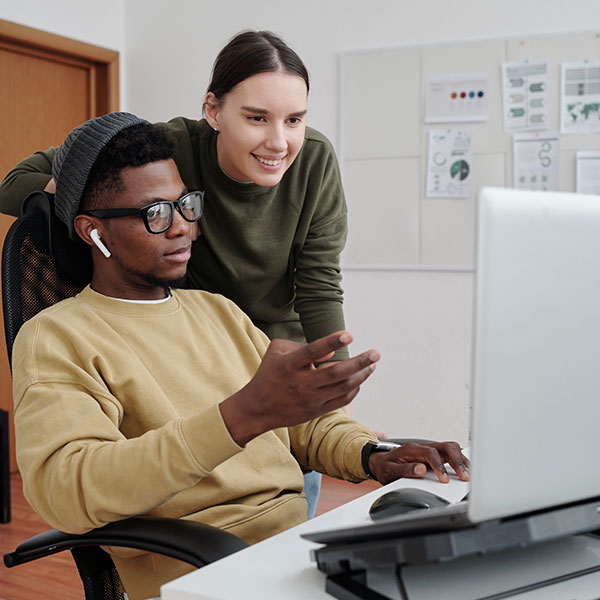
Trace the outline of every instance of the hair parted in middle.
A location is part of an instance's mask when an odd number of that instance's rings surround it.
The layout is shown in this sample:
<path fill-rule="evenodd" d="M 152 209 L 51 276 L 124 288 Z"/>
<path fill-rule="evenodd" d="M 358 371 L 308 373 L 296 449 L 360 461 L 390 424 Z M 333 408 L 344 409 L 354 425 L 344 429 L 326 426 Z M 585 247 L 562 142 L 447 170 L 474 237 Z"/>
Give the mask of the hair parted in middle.
<path fill-rule="evenodd" d="M 247 30 L 236 35 L 225 45 L 216 58 L 212 72 L 211 80 L 206 93 L 212 93 L 219 101 L 238 84 L 256 74 L 268 72 L 284 72 L 301 77 L 306 82 L 307 94 L 309 90 L 309 74 L 304 64 L 296 52 L 292 49 L 277 35 L 269 31 L 259 31 Z"/>

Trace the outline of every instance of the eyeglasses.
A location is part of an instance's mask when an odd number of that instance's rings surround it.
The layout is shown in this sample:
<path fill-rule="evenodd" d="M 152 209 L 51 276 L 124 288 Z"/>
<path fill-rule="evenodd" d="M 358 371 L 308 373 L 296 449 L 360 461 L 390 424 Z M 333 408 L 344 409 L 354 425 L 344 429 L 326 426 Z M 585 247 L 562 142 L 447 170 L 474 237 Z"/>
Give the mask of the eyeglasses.
<path fill-rule="evenodd" d="M 105 219 L 139 215 L 143 218 L 146 229 L 149 233 L 158 234 L 168 230 L 172 223 L 175 208 L 184 219 L 189 222 L 196 222 L 202 217 L 203 210 L 204 191 L 191 191 L 175 201 L 158 201 L 139 209 L 129 208 L 99 209 L 86 212 L 86 215 L 93 216 L 101 219 Z"/>

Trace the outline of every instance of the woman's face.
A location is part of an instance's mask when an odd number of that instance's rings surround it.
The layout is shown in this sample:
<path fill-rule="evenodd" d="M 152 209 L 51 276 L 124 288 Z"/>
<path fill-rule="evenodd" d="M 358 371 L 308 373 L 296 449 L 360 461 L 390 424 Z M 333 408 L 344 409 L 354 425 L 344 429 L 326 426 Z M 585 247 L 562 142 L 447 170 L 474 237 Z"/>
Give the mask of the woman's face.
<path fill-rule="evenodd" d="M 218 130 L 217 150 L 220 166 L 231 177 L 239 181 L 250 181 L 263 186 L 274 186 L 279 182 L 298 154 L 304 141 L 307 92 L 305 81 L 299 76 L 283 72 L 268 72 L 254 75 L 238 84 L 218 102 L 212 92 L 207 95 L 205 109 L 206 117 L 210 125 Z"/>

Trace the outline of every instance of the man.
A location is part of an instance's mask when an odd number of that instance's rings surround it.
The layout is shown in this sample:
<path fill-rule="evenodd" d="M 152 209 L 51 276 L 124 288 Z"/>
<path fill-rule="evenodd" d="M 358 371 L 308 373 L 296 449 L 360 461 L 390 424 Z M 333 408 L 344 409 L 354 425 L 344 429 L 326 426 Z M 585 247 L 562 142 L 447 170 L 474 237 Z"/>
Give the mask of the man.
<path fill-rule="evenodd" d="M 57 152 L 53 165 L 56 211 L 73 235 L 91 247 L 94 268 L 91 284 L 77 296 L 45 310 L 24 325 L 14 344 L 13 361 L 17 454 L 27 500 L 49 524 L 64 531 L 82 532 L 128 516 L 143 514 L 193 519 L 226 529 L 253 544 L 307 519 L 301 469 L 313 469 L 355 482 L 371 475 L 384 483 L 402 476 L 422 476 L 430 466 L 443 482 L 449 479 L 443 464 L 448 461 L 462 479 L 468 479 L 467 465 L 457 444 L 409 445 L 388 453 L 372 452 L 375 435 L 337 409 L 349 403 L 374 369 L 380 355 L 375 349 L 319 370 L 314 366 L 351 342 L 350 334 L 342 331 L 306 345 L 282 340 L 269 341 L 234 304 L 221 296 L 200 291 L 175 289 L 184 276 L 192 242 L 198 235 L 204 195 L 185 189 L 172 158 L 173 142 L 162 129 L 126 113 L 112 113 L 86 123 L 72 131 Z M 145 553 L 115 550 L 112 557 L 131 599 L 158 595 L 159 585 L 191 569 L 177 561 Z"/>

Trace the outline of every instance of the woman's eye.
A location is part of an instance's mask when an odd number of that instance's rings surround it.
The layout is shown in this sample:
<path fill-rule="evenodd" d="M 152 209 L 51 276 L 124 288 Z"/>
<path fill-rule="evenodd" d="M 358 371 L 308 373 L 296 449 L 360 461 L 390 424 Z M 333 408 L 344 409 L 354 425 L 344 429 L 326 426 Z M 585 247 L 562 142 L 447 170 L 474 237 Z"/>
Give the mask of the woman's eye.
<path fill-rule="evenodd" d="M 264 122 L 265 120 L 263 116 L 251 116 L 247 118 L 250 119 L 248 120 L 255 122 Z"/>

